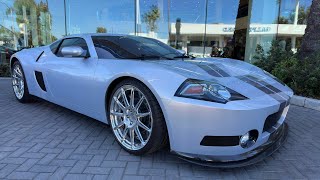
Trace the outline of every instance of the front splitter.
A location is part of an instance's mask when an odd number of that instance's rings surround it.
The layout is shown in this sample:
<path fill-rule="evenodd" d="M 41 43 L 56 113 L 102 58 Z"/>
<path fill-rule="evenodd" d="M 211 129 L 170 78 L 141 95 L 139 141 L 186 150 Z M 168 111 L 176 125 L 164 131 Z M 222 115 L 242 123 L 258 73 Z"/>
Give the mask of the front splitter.
<path fill-rule="evenodd" d="M 274 153 L 277 150 L 283 145 L 287 138 L 288 132 L 288 127 L 287 123 L 283 123 L 277 130 L 271 134 L 268 141 L 262 145 L 246 153 L 235 156 L 231 156 L 227 157 L 222 161 L 216 160 L 220 158 L 221 157 L 217 157 L 211 156 L 211 158 L 201 158 L 196 156 L 183 154 L 184 153 L 172 152 L 177 155 L 178 155 L 178 157 L 186 161 L 203 166 L 213 167 L 218 168 L 233 168 L 246 166 L 251 165 L 263 160 L 267 157 Z M 241 159 L 242 160 L 237 160 L 237 159 Z"/>

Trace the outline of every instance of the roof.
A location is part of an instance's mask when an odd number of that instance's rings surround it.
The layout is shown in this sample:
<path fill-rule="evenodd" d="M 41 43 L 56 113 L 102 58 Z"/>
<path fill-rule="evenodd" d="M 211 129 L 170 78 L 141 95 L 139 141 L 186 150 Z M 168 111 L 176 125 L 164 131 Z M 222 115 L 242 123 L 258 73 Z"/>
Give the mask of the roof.
<path fill-rule="evenodd" d="M 102 33 L 83 33 L 79 34 L 74 34 L 65 36 L 65 38 L 68 37 L 75 37 L 90 36 L 131 36 L 133 35 L 123 34 L 118 34 Z"/>

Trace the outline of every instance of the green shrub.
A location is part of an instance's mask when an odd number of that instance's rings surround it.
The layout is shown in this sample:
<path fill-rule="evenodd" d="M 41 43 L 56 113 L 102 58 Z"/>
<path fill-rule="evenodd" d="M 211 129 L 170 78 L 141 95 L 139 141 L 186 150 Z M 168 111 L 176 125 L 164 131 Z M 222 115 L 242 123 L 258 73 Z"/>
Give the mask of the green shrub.
<path fill-rule="evenodd" d="M 291 57 L 295 55 L 290 51 L 286 51 L 282 46 L 281 48 L 281 43 L 278 41 L 273 41 L 270 49 L 266 54 L 264 51 L 262 46 L 261 45 L 257 45 L 256 51 L 256 55 L 254 56 L 255 62 L 254 64 L 259 67 L 269 72 L 272 72 L 274 68 L 275 68 L 277 63 L 279 63 L 279 59 L 283 60 Z"/>
<path fill-rule="evenodd" d="M 297 55 L 282 49 L 277 42 L 274 42 L 272 47 L 270 51 L 265 55 L 258 45 L 256 51 L 256 55 L 255 57 L 256 61 L 254 64 L 263 69 L 269 72 L 278 78 L 285 83 L 298 95 L 314 98 L 320 99 L 320 53 L 318 54 L 312 55 L 305 59 L 301 60 L 298 59 Z"/>
<path fill-rule="evenodd" d="M 11 73 L 10 74 L 10 69 L 9 64 L 0 64 L 0 77 L 10 77 Z"/>

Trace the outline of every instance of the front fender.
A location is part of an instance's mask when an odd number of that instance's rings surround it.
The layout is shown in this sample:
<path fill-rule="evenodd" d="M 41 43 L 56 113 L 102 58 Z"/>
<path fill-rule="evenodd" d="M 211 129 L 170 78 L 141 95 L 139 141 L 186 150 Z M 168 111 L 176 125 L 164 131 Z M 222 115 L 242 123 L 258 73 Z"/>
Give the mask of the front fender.
<path fill-rule="evenodd" d="M 172 136 L 170 132 L 172 132 L 171 124 L 168 118 L 167 111 L 163 101 L 169 102 L 173 98 L 175 93 L 179 87 L 187 78 L 181 75 L 170 70 L 164 68 L 155 64 L 139 61 L 129 60 L 131 61 L 121 60 L 99 60 L 99 64 L 101 63 L 105 65 L 98 65 L 95 76 L 98 83 L 99 84 L 103 84 L 96 89 L 100 89 L 99 94 L 102 93 L 100 90 L 104 90 L 104 98 L 107 90 L 111 83 L 122 77 L 130 77 L 138 80 L 148 87 L 153 94 L 157 100 L 161 108 L 166 121 L 166 122 L 170 140 Z M 98 107 L 104 107 L 100 110 L 105 113 L 102 114 L 106 117 L 106 110 L 108 109 L 106 106 L 105 101 L 100 101 Z M 106 118 L 103 122 L 108 122 Z"/>

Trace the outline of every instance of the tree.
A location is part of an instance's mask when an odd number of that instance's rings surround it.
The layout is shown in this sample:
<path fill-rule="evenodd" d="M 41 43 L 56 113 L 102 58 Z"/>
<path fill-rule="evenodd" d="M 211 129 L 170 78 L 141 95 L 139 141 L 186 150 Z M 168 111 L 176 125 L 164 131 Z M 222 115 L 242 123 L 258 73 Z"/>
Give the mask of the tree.
<path fill-rule="evenodd" d="M 307 27 L 304 34 L 301 47 L 299 54 L 299 59 L 304 59 L 308 57 L 313 55 L 320 50 L 320 30 L 319 32 L 320 26 L 320 0 L 313 0 L 310 8 L 310 12 L 307 21 Z"/>
<path fill-rule="evenodd" d="M 158 28 L 157 24 L 156 23 L 157 21 L 160 17 L 160 11 L 158 7 L 159 6 L 153 5 L 151 7 L 150 5 L 150 10 L 143 15 L 142 20 L 144 22 L 147 24 L 148 30 L 150 30 L 152 32 L 156 31 Z"/>
<path fill-rule="evenodd" d="M 97 33 L 107 33 L 107 29 L 104 27 L 97 27 L 96 30 Z"/>

